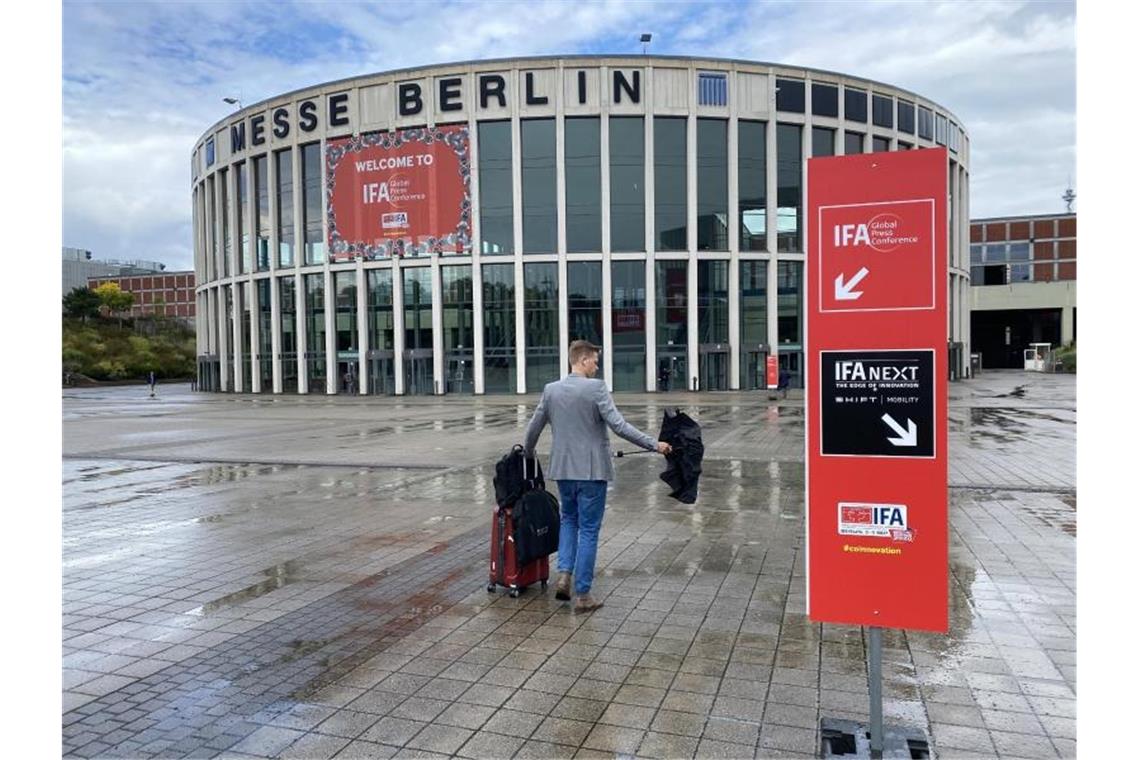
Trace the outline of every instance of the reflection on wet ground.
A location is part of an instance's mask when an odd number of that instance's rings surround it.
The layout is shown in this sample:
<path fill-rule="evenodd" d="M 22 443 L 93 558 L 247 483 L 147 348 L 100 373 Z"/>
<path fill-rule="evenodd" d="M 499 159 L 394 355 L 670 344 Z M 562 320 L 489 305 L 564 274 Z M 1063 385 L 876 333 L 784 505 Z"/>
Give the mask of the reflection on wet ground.
<path fill-rule="evenodd" d="M 380 416 L 365 400 L 225 397 L 220 401 L 169 391 L 166 426 L 226 410 L 212 434 L 220 447 L 266 464 L 221 464 L 78 458 L 88 448 L 85 425 L 109 425 L 95 414 L 112 405 L 131 436 L 146 431 L 128 398 L 101 390 L 95 398 L 67 393 L 64 470 L 64 749 L 67 756 L 165 756 L 355 757 L 421 753 L 469 757 L 536 756 L 755 757 L 816 755 L 820 717 L 867 720 L 866 632 L 858 627 L 813 624 L 804 613 L 803 405 L 742 394 L 678 395 L 677 403 L 702 421 L 708 454 L 697 505 L 676 503 L 657 479 L 661 462 L 648 456 L 618 459 L 600 546 L 595 591 L 607 604 L 593 615 L 576 615 L 537 588 L 516 599 L 484 591 L 494 459 L 519 435 L 532 407 L 512 399 L 480 399 L 475 410 L 452 402 L 389 402 Z M 1072 756 L 1075 750 L 1075 498 L 1072 390 L 1057 379 L 1011 373 L 952 388 L 949 635 L 884 630 L 884 708 L 886 719 L 926 731 L 938 756 Z M 302 453 L 282 445 L 305 420 L 311 439 L 340 453 L 347 466 L 297 465 Z M 658 396 L 618 401 L 629 420 L 653 431 L 668 403 Z M 356 466 L 396 448 L 407 467 Z M 113 427 L 99 444 L 104 453 L 118 445 Z M 81 443 L 69 452 L 72 424 Z"/>

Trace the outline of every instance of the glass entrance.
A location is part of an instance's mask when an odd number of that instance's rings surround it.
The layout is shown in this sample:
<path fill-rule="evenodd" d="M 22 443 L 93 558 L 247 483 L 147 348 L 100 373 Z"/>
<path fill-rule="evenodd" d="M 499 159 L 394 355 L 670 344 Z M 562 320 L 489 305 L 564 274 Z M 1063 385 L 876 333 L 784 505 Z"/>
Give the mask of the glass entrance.
<path fill-rule="evenodd" d="M 394 351 L 389 350 L 375 350 L 368 352 L 368 394 L 373 395 L 395 395 Z"/>
<path fill-rule="evenodd" d="M 473 350 L 465 350 L 460 347 L 455 350 L 447 352 L 445 356 L 446 393 L 474 393 L 473 372 L 474 374 Z"/>
<path fill-rule="evenodd" d="M 698 389 L 704 391 L 728 390 L 729 354 L 729 348 L 727 344 L 717 344 L 700 344 L 699 349 L 699 366 Z"/>
<path fill-rule="evenodd" d="M 404 392 L 408 395 L 430 395 L 435 393 L 433 382 L 433 364 L 432 349 L 410 349 L 404 351 L 404 375 L 405 383 Z"/>
<path fill-rule="evenodd" d="M 743 385 L 742 390 L 761 390 L 766 389 L 766 367 L 768 352 L 760 350 L 748 350 L 743 353 L 742 365 Z"/>
<path fill-rule="evenodd" d="M 684 347 L 680 346 L 675 348 L 671 346 L 667 349 L 658 348 L 657 359 L 657 385 L 658 391 L 687 390 L 687 361 Z"/>
<path fill-rule="evenodd" d="M 358 363 L 356 359 L 339 358 L 337 364 L 337 383 L 338 393 L 350 395 L 355 395 L 360 392 L 358 371 L 357 366 Z"/>

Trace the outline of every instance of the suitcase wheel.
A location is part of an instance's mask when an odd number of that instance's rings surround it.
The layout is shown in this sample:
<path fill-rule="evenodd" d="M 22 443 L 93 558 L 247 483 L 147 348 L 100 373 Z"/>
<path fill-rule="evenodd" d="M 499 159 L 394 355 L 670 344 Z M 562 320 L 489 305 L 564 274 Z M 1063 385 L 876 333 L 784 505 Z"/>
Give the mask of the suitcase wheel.
<path fill-rule="evenodd" d="M 487 584 L 486 589 L 488 593 L 494 593 L 496 589 L 496 584 L 492 582 Z"/>
<path fill-rule="evenodd" d="M 522 590 L 518 588 L 511 588 L 508 595 L 512 598 L 518 598 Z"/>

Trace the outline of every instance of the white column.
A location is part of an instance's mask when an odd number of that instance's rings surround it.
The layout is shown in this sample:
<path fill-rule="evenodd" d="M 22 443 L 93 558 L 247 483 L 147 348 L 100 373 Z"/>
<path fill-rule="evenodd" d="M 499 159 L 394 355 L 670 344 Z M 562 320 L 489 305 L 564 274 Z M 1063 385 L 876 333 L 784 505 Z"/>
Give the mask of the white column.
<path fill-rule="evenodd" d="M 433 374 L 436 395 L 442 395 L 446 393 L 446 384 L 443 339 L 443 298 L 442 275 L 439 254 L 431 253 L 430 279 L 432 296 L 431 307 L 432 330 Z"/>
<path fill-rule="evenodd" d="M 369 369 L 367 359 L 369 333 L 368 328 L 368 302 L 367 279 L 362 260 L 357 260 L 356 283 L 357 345 L 358 345 L 357 388 L 359 395 L 367 394 Z"/>
<path fill-rule="evenodd" d="M 401 267 L 401 260 L 396 256 L 392 256 L 392 298 L 394 339 L 393 343 L 395 395 L 404 395 L 404 345 L 405 341 L 404 322 L 403 285 Z"/>

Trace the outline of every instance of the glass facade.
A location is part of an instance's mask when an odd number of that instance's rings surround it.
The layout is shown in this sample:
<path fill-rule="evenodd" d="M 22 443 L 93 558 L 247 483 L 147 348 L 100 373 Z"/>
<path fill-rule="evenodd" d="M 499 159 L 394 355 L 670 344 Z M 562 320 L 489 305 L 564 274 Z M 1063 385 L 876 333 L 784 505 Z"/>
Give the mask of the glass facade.
<path fill-rule="evenodd" d="M 803 300 L 803 262 L 779 261 L 777 268 L 777 333 L 780 368 L 789 372 L 791 387 L 803 388 L 803 319 L 804 315 Z"/>
<path fill-rule="evenodd" d="M 311 143 L 301 147 L 302 159 L 302 190 L 303 194 L 302 205 L 304 236 L 304 264 L 319 264 L 325 262 L 325 245 L 322 218 L 321 167 L 320 143 Z"/>
<path fill-rule="evenodd" d="M 645 144 L 644 119 L 640 117 L 610 117 L 609 122 L 610 181 L 610 228 L 611 250 L 619 252 L 640 252 L 645 250 Z"/>
<path fill-rule="evenodd" d="M 728 121 L 721 119 L 697 119 L 697 250 L 728 251 Z"/>
<path fill-rule="evenodd" d="M 229 201 L 230 197 L 228 181 L 228 173 L 224 168 L 218 171 L 218 180 L 221 197 L 221 215 L 223 248 L 222 253 L 222 271 L 224 277 L 228 277 L 230 273 L 230 260 L 232 253 L 232 246 L 230 226 Z"/>
<path fill-rule="evenodd" d="M 442 266 L 442 314 L 446 393 L 474 393 L 474 311 L 472 269 L 471 265 Z"/>
<path fill-rule="evenodd" d="M 558 223 L 556 181 L 556 140 L 554 119 L 526 119 L 521 121 L 523 253 L 553 253 L 557 251 L 557 229 Z"/>
<path fill-rule="evenodd" d="M 798 125 L 778 124 L 777 133 L 777 250 L 781 252 L 792 251 L 801 251 L 802 189 L 802 150 L 801 139 L 802 127 Z"/>
<path fill-rule="evenodd" d="M 601 223 L 601 142 L 600 119 L 595 116 L 565 119 L 565 165 L 566 243 L 569 252 L 600 252 L 602 240 Z"/>
<path fill-rule="evenodd" d="M 368 313 L 367 317 L 368 333 L 368 393 L 374 395 L 390 395 L 395 393 L 395 329 L 393 305 L 392 269 L 386 268 L 366 271 L 368 294 Z"/>
<path fill-rule="evenodd" d="M 238 274 L 252 271 L 252 263 L 249 232 L 245 223 L 248 216 L 248 186 L 246 166 L 246 162 L 241 162 L 235 165 L 235 170 L 237 201 L 235 219 L 235 224 L 240 242 L 240 252 L 237 261 Z"/>
<path fill-rule="evenodd" d="M 602 262 L 567 262 L 568 328 L 568 341 L 584 339 L 598 346 L 603 346 L 602 303 Z M 604 351 L 599 356 L 599 365 L 597 377 L 604 377 L 606 373 L 604 362 Z"/>
<path fill-rule="evenodd" d="M 526 383 L 528 389 L 541 390 L 546 383 L 559 379 L 562 375 L 559 362 L 558 273 L 556 263 L 524 264 L 524 313 L 526 360 Z"/>
<path fill-rule="evenodd" d="M 740 385 L 741 390 L 765 389 L 765 364 L 768 352 L 767 285 L 768 261 L 741 261 L 740 266 L 740 340 L 741 344 Z"/>
<path fill-rule="evenodd" d="M 305 302 L 306 340 L 305 361 L 308 379 L 309 393 L 324 393 L 327 380 L 326 333 L 324 314 L 325 304 L 325 292 L 324 273 L 304 275 Z"/>
<path fill-rule="evenodd" d="M 294 247 L 295 240 L 293 199 L 292 150 L 288 149 L 275 153 L 277 181 L 276 205 L 277 209 L 277 267 L 292 267 L 294 263 Z"/>
<path fill-rule="evenodd" d="M 255 222 L 256 226 L 254 238 L 256 242 L 256 271 L 267 271 L 270 267 L 269 240 L 270 232 L 269 187 L 268 164 L 267 157 L 263 155 L 253 158 L 253 179 L 255 191 L 256 211 Z"/>
<path fill-rule="evenodd" d="M 687 251 L 687 163 L 686 118 L 658 117 L 653 119 L 654 133 L 654 185 L 655 207 L 655 248 L 659 251 Z"/>
<path fill-rule="evenodd" d="M 411 395 L 429 395 L 435 392 L 434 385 L 433 338 L 432 321 L 432 271 L 430 267 L 411 267 L 401 270 L 403 282 L 404 338 L 403 362 L 404 366 L 404 393 Z"/>
<path fill-rule="evenodd" d="M 513 264 L 495 264 L 482 266 L 483 291 L 484 369 L 484 393 L 513 393 L 517 390 L 515 381 L 517 365 L 515 335 L 515 284 Z"/>
<path fill-rule="evenodd" d="M 767 218 L 766 123 L 742 120 L 738 122 L 738 155 L 739 243 L 740 251 L 767 251 Z"/>
<path fill-rule="evenodd" d="M 257 299 L 258 330 L 257 353 L 259 365 L 260 391 L 267 394 L 272 391 L 273 378 L 272 323 L 271 280 L 267 278 L 255 282 Z"/>
<path fill-rule="evenodd" d="M 224 326 L 225 334 L 221 343 L 224 347 L 224 361 L 227 366 L 228 375 L 225 385 L 225 390 L 232 393 L 235 389 L 234 352 L 234 336 L 233 332 L 234 306 L 234 286 L 222 286 L 225 302 L 225 319 Z"/>
<path fill-rule="evenodd" d="M 700 390 L 728 390 L 729 384 L 730 354 L 728 316 L 728 273 L 729 261 L 697 261 L 697 300 L 699 356 L 698 378 Z"/>
<path fill-rule="evenodd" d="M 479 162 L 479 193 L 481 252 L 485 254 L 514 254 L 511 127 L 510 121 L 479 122 L 477 129 Z"/>
<path fill-rule="evenodd" d="M 357 324 L 357 290 L 356 273 L 353 269 L 333 272 L 333 284 L 335 303 L 335 342 L 337 362 L 337 384 L 338 392 L 352 394 L 359 393 L 359 344 Z"/>
<path fill-rule="evenodd" d="M 684 390 L 688 388 L 687 357 L 688 332 L 687 306 L 688 300 L 687 283 L 688 261 L 657 261 L 655 287 L 656 313 L 656 334 L 657 384 L 658 390 Z"/>
<path fill-rule="evenodd" d="M 297 392 L 298 362 L 297 349 L 298 345 L 296 317 L 296 294 L 295 277 L 291 276 L 278 277 L 279 297 L 279 316 L 281 333 L 280 346 L 281 356 L 282 392 Z"/>
<path fill-rule="evenodd" d="M 239 285 L 239 292 L 241 300 L 239 306 L 241 318 L 240 325 L 240 346 L 242 365 L 242 391 L 249 393 L 252 389 L 252 354 L 256 347 L 252 345 L 253 300 L 251 292 L 252 288 L 250 282 L 244 282 Z"/>
<path fill-rule="evenodd" d="M 612 266 L 611 288 L 612 292 L 611 314 L 612 324 L 612 374 L 614 391 L 646 391 L 645 369 L 646 365 L 645 347 L 646 343 L 646 285 L 644 261 L 613 261 Z"/>

